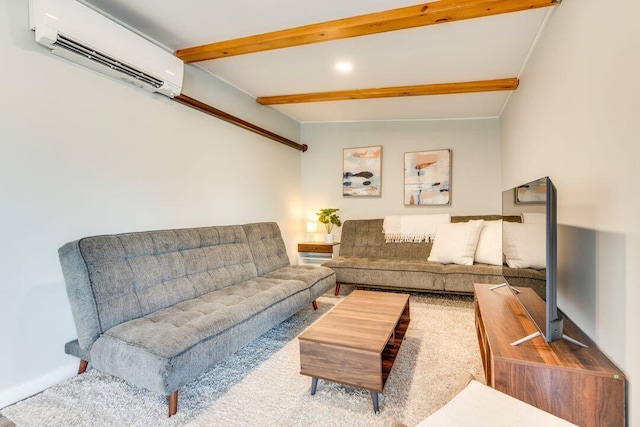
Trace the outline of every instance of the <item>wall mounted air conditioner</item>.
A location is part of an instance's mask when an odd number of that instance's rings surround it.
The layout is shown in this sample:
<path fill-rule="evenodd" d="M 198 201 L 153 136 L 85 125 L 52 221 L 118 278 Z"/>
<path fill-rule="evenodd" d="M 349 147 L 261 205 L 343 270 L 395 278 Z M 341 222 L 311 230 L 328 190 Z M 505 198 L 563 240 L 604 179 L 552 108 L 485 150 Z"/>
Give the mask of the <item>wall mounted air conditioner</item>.
<path fill-rule="evenodd" d="M 69 60 L 152 92 L 157 92 L 172 97 L 180 94 L 183 78 L 184 63 L 177 57 L 88 7 L 74 0 L 29 0 L 30 28 L 35 31 L 35 41 L 52 49 L 52 53 Z"/>

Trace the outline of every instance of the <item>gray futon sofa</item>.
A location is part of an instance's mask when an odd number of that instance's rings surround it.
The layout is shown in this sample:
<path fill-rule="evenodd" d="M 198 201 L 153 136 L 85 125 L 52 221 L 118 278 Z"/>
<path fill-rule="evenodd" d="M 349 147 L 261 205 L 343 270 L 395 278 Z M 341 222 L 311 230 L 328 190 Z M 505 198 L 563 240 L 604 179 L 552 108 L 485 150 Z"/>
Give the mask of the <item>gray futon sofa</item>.
<path fill-rule="evenodd" d="M 383 219 L 370 219 L 366 220 L 348 220 L 344 222 L 341 237 L 339 256 L 322 264 L 336 272 L 336 296 L 339 292 L 340 284 L 352 284 L 370 287 L 419 291 L 473 294 L 473 283 L 499 284 L 505 282 L 505 275 L 512 286 L 531 287 L 544 299 L 546 278 L 544 270 L 524 268 L 516 269 L 503 266 L 474 263 L 473 265 L 443 264 L 436 262 L 427 261 L 433 242 L 409 243 L 386 243 L 383 231 Z M 475 219 L 482 219 L 487 221 L 501 219 L 518 222 L 521 218 L 517 216 L 504 217 L 497 215 L 483 216 L 451 216 L 451 222 L 463 222 Z"/>
<path fill-rule="evenodd" d="M 89 362 L 95 368 L 168 397 L 170 417 L 177 411 L 178 390 L 251 341 L 311 303 L 316 307 L 315 299 L 335 286 L 335 273 L 328 268 L 311 266 L 291 266 L 278 225 L 274 223 L 253 224 L 142 232 L 89 237 L 68 243 L 59 249 L 59 255 L 78 338 L 65 346 L 65 351 L 81 359 L 79 373 L 84 372 Z"/>

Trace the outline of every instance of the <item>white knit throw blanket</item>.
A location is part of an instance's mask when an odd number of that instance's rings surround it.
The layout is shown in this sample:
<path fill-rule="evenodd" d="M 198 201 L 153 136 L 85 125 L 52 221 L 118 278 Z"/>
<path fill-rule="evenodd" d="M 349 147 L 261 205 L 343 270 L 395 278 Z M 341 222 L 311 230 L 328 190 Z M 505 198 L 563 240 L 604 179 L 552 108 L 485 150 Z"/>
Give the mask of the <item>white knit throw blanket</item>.
<path fill-rule="evenodd" d="M 385 243 L 411 242 L 416 243 L 432 240 L 435 235 L 438 224 L 450 222 L 450 214 L 432 214 L 430 215 L 399 215 L 385 216 L 383 224 L 383 232 L 385 235 Z"/>

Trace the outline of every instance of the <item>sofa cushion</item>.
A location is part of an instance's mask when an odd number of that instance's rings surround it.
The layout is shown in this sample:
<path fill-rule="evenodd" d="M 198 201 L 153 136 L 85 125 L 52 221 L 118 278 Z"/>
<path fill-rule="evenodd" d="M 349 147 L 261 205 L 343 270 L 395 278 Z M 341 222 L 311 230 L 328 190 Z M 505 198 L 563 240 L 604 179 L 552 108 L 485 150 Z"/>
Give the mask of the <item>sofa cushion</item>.
<path fill-rule="evenodd" d="M 429 255 L 431 247 L 431 243 L 427 242 L 415 243 L 386 243 L 383 231 L 383 219 L 374 219 L 370 220 L 348 220 L 344 222 L 341 235 L 341 243 L 339 249 L 340 256 L 369 257 L 387 259 L 426 260 Z"/>
<path fill-rule="evenodd" d="M 232 284 L 255 278 L 257 273 L 245 233 L 241 226 L 220 226 L 199 228 L 142 232 L 90 237 L 66 244 L 59 251 L 61 263 L 81 347 L 87 349 L 100 334 L 113 326 L 145 315 L 188 299 L 194 298 Z"/>
<path fill-rule="evenodd" d="M 307 286 L 311 286 L 325 278 L 335 274 L 331 269 L 325 267 L 310 265 L 299 265 L 297 266 L 287 266 L 266 274 L 262 277 L 270 279 L 287 280 L 299 280 L 305 282 Z"/>
<path fill-rule="evenodd" d="M 498 266 L 483 264 L 475 264 L 471 266 L 452 264 L 444 265 L 445 291 L 452 292 L 473 293 L 473 283 L 480 283 L 497 284 L 504 283 L 504 278 L 502 274 L 502 267 Z"/>
<path fill-rule="evenodd" d="M 473 293 L 473 283 L 503 283 L 502 268 L 498 266 L 475 264 L 471 266 L 452 264 L 447 265 L 427 261 L 401 260 L 355 257 L 338 257 L 324 263 L 323 266 L 329 267 L 336 272 L 336 283 L 343 283 L 427 291 L 444 291 L 460 293 Z"/>
<path fill-rule="evenodd" d="M 246 235 L 248 244 L 253 257 L 258 277 L 283 267 L 290 265 L 285 245 L 278 226 L 275 222 L 266 222 L 264 223 L 247 224 L 242 226 Z"/>
<path fill-rule="evenodd" d="M 286 280 L 259 278 L 254 279 L 233 285 L 177 304 L 157 311 L 140 318 L 128 321 L 115 326 L 108 330 L 103 334 L 132 346 L 141 347 L 160 357 L 173 357 L 199 342 L 215 335 L 249 318 L 268 307 L 296 293 L 307 290 L 309 286 L 304 282 L 297 280 Z"/>
<path fill-rule="evenodd" d="M 107 330 L 112 326 L 227 286 L 256 277 L 256 272 L 246 238 L 241 228 L 237 226 L 181 230 L 167 230 L 88 238 L 80 241 L 80 247 L 88 267 L 102 329 Z"/>
<path fill-rule="evenodd" d="M 212 336 L 201 340 L 171 357 L 165 357 L 152 353 L 147 349 L 104 334 L 93 344 L 91 351 L 91 363 L 96 368 L 158 393 L 167 395 L 189 383 L 204 373 L 214 368 L 216 364 L 228 358 L 233 353 L 298 311 L 309 302 L 308 290 L 303 290 L 273 304 L 264 307 L 254 315 L 236 323 Z"/>
<path fill-rule="evenodd" d="M 298 280 L 304 282 L 309 288 L 311 293 L 310 298 L 314 300 L 323 294 L 329 289 L 335 285 L 335 272 L 331 269 L 323 266 L 305 265 L 297 265 L 295 266 L 287 266 L 266 274 L 262 277 L 269 279 L 290 280 Z"/>
<path fill-rule="evenodd" d="M 323 263 L 323 266 L 329 267 L 333 269 L 346 267 L 360 269 L 380 270 L 403 271 L 413 271 L 439 273 L 444 273 L 444 265 L 439 263 L 424 260 L 390 259 L 370 257 L 345 257 L 339 256 L 332 260 Z"/>
<path fill-rule="evenodd" d="M 397 259 L 354 257 L 340 257 L 323 263 L 323 266 L 329 267 L 336 272 L 336 283 L 344 283 L 410 289 L 440 291 L 444 290 L 444 268 L 442 264 L 429 262 L 425 260 Z"/>

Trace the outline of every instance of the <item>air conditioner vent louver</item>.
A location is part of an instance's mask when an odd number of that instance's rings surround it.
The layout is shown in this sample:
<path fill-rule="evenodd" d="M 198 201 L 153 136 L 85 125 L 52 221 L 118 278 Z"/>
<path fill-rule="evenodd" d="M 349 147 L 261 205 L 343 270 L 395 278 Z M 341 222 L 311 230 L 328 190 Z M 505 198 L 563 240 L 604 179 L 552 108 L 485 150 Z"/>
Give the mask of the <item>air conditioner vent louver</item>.
<path fill-rule="evenodd" d="M 60 34 L 53 45 L 67 50 L 82 56 L 93 61 L 134 78 L 156 88 L 160 88 L 163 84 L 163 81 L 134 68 L 115 59 L 94 50 L 82 44 L 68 38 Z"/>
<path fill-rule="evenodd" d="M 181 93 L 184 74 L 184 63 L 171 53 L 76 0 L 29 0 L 29 16 L 30 28 L 35 31 L 35 41 L 51 49 L 52 54 L 61 58 L 105 75 L 122 83 L 130 84 L 145 91 L 158 93 L 172 98 Z"/>

